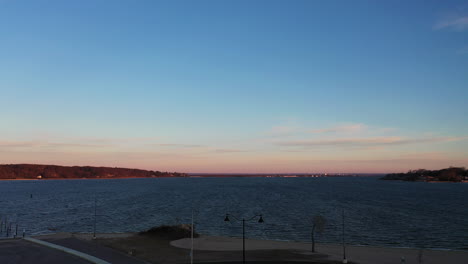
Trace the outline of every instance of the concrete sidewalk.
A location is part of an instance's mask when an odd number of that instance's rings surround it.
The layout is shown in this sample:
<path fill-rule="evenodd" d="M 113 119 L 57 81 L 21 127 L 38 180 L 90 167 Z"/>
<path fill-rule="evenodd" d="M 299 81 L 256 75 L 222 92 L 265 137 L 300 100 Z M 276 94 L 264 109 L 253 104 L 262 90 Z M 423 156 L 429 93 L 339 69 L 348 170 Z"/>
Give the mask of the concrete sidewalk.
<path fill-rule="evenodd" d="M 22 239 L 42 246 L 47 247 L 53 249 L 64 252 L 71 255 L 78 257 L 87 261 L 91 263 L 98 264 L 111 264 L 111 263 L 88 254 L 67 247 L 61 246 L 56 244 L 41 240 L 29 237 L 26 237 Z"/>
<path fill-rule="evenodd" d="M 40 236 L 34 238 L 38 239 L 68 248 L 85 253 L 113 264 L 147 264 L 147 262 L 140 260 L 128 255 L 110 248 L 104 246 L 99 244 L 92 240 L 84 240 L 76 238 L 71 234 L 62 234 L 64 235 Z"/>
<path fill-rule="evenodd" d="M 2 239 L 0 242 L 0 263 L 5 264 L 61 264 L 65 263 L 74 264 L 89 264 L 91 263 L 83 259 L 52 248 L 46 247 L 20 239 Z"/>
<path fill-rule="evenodd" d="M 140 260 L 118 251 L 101 245 L 92 240 L 84 240 L 73 237 L 73 234 L 59 234 L 43 236 L 37 236 L 33 238 L 19 239 L 21 238 L 11 239 L 0 239 L 0 264 L 60 264 L 64 263 L 75 264 L 88 264 L 92 263 L 113 264 L 147 264 L 147 262 Z"/>

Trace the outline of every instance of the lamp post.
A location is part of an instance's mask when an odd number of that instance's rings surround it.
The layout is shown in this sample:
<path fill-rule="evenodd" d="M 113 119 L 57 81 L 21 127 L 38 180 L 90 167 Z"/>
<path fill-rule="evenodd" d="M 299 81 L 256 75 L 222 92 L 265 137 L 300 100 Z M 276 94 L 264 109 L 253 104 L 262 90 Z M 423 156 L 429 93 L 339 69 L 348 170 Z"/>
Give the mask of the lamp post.
<path fill-rule="evenodd" d="M 226 214 L 224 221 L 227 222 L 231 221 L 230 220 L 229 218 L 230 216 L 236 220 L 242 222 L 242 232 L 243 250 L 243 263 L 245 263 L 245 223 L 246 221 L 250 221 L 258 217 L 259 217 L 258 222 L 259 223 L 263 223 L 264 221 L 262 215 L 256 215 L 252 217 L 247 219 L 243 218 L 242 219 L 238 218 L 233 215 L 229 214 Z"/>

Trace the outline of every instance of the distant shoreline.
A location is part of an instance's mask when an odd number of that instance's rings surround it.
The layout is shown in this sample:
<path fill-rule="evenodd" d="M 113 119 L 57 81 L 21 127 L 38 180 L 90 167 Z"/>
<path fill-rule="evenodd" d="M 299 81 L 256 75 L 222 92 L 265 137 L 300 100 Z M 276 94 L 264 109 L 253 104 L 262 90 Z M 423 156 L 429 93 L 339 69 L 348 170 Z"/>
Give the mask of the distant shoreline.
<path fill-rule="evenodd" d="M 29 178 L 25 178 L 7 179 L 3 179 L 5 178 L 0 179 L 0 181 L 41 181 L 60 180 L 103 180 L 122 179 L 137 179 L 156 178 L 184 178 L 182 177 L 167 176 L 165 177 L 125 177 L 105 178 L 43 178 L 39 179 Z"/>
<path fill-rule="evenodd" d="M 76 166 L 40 165 L 42 164 L 4 164 L 0 166 L 0 180 L 30 180 L 57 179 L 105 179 L 128 178 L 145 178 L 168 177 L 184 177 L 188 174 L 176 172 L 167 172 L 146 170 L 126 168 L 108 167 Z"/>
<path fill-rule="evenodd" d="M 176 176 L 168 176 L 146 177 L 121 177 L 103 178 L 97 177 L 89 178 L 91 177 L 75 178 L 70 178 L 66 177 L 60 178 L 7 178 L 0 178 L 0 181 L 37 181 L 60 180 L 101 180 L 124 179 L 144 179 L 167 178 L 314 178 L 347 177 L 378 177 L 376 176 L 368 176 L 346 175 L 331 175 L 323 176 L 301 175 L 297 175 L 293 176 L 289 175 L 270 175 L 248 174 L 238 174 L 234 175 L 230 174 L 222 175 L 224 174 L 219 174 L 215 175 L 198 175 Z"/>
<path fill-rule="evenodd" d="M 272 178 L 276 177 L 289 178 L 303 178 L 307 177 L 311 178 L 328 177 L 361 177 L 378 176 L 383 174 L 376 174 L 364 173 L 360 174 L 354 173 L 191 173 L 167 172 L 137 169 L 112 167 L 75 166 L 44 165 L 38 164 L 0 164 L 0 180 L 49 180 L 53 179 L 62 180 L 69 179 L 73 180 L 80 179 L 118 179 L 141 178 L 213 178 L 240 177 L 259 177 Z"/>

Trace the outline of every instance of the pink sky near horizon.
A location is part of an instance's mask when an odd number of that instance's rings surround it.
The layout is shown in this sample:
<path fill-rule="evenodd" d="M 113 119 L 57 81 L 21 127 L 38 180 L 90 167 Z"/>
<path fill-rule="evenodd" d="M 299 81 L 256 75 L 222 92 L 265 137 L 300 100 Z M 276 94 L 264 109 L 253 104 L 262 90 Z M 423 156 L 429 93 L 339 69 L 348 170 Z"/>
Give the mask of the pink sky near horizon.
<path fill-rule="evenodd" d="M 82 151 L 58 151 L 40 152 L 24 151 L 10 152 L 0 151 L 0 159 L 3 164 L 15 163 L 48 164 L 71 166 L 98 166 L 123 167 L 165 171 L 173 171 L 193 173 L 316 173 L 320 172 L 333 173 L 378 173 L 401 172 L 419 168 L 432 169 L 439 169 L 451 166 L 466 166 L 468 159 L 446 156 L 437 152 L 420 153 L 396 155 L 385 153 L 372 157 L 367 154 L 360 157 L 354 156 L 353 152 L 341 155 L 330 153 L 288 152 L 269 153 L 265 152 L 224 152 L 220 153 L 210 150 L 206 151 L 177 149 L 157 152 L 126 152 L 100 151 L 96 152 Z"/>
<path fill-rule="evenodd" d="M 19 159 L 9 160 L 2 157 L 3 164 L 40 164 L 70 166 L 92 166 L 132 168 L 150 170 L 192 173 L 297 173 L 382 173 L 405 172 L 409 170 L 422 168 L 427 169 L 440 169 L 452 166 L 457 167 L 466 167 L 467 160 L 403 160 L 375 161 L 371 160 L 355 161 L 335 161 L 331 160 L 307 162 L 298 162 L 293 165 L 276 160 L 266 161 L 252 165 L 247 162 L 224 162 L 214 166 L 204 163 L 191 163 L 182 161 L 179 163 L 154 163 L 118 161 L 94 161 L 87 159 L 74 158 L 70 160 L 57 161 L 56 159 L 43 158 Z"/>
<path fill-rule="evenodd" d="M 311 127 L 297 124 L 273 126 L 268 130 L 262 131 L 241 140 L 232 136 L 226 137 L 220 143 L 194 136 L 181 138 L 145 137 L 111 137 L 61 136 L 57 134 L 48 133 L 37 136 L 4 136 L 0 143 L 0 163 L 6 164 L 11 163 L 48 164 L 72 166 L 98 166 L 123 167 L 165 171 L 174 171 L 192 173 L 372 173 L 404 172 L 409 170 L 422 168 L 429 169 L 439 169 L 452 166 L 468 166 L 468 151 L 464 147 L 468 141 L 466 136 L 454 136 L 429 133 L 411 135 L 394 128 L 382 128 L 360 123 L 346 123 L 336 124 L 326 127 Z"/>

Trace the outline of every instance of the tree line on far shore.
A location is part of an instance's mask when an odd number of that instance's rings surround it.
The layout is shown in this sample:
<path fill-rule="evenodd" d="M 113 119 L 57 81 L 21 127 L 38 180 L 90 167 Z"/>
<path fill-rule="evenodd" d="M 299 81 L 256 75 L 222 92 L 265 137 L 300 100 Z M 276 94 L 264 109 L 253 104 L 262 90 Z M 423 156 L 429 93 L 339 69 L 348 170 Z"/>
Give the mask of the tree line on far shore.
<path fill-rule="evenodd" d="M 119 168 L 106 167 L 76 166 L 39 165 L 33 164 L 10 164 L 6 165 L 0 165 L 0 179 L 78 179 L 82 178 L 93 179 L 100 178 L 104 179 L 115 178 L 140 178 L 163 177 L 186 177 L 188 174 L 175 172 L 167 172 L 144 170 L 137 169 Z"/>
<path fill-rule="evenodd" d="M 468 170 L 463 167 L 450 167 L 445 169 L 437 170 L 427 170 L 425 169 L 411 170 L 406 173 L 396 173 L 388 174 L 381 179 L 385 180 L 392 180 L 415 181 L 432 181 L 455 182 L 459 182 L 468 181 Z"/>

